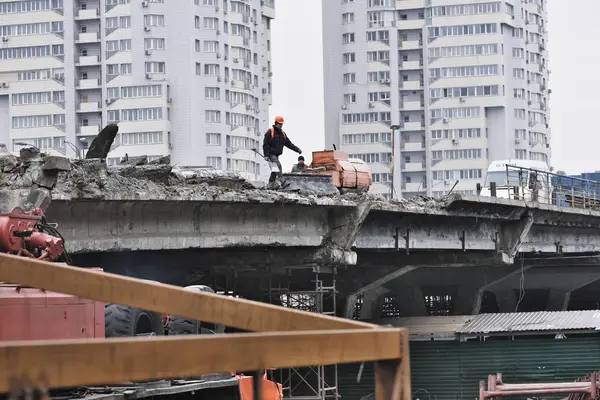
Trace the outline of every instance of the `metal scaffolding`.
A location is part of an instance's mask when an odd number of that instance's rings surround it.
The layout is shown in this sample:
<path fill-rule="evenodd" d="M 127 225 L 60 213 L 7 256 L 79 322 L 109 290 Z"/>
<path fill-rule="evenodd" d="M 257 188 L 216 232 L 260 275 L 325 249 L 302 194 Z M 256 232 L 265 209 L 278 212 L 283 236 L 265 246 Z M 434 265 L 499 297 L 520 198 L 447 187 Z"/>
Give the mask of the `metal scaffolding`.
<path fill-rule="evenodd" d="M 326 315 L 335 316 L 337 307 L 336 298 L 337 293 L 336 286 L 337 268 L 329 269 L 325 272 L 321 267 L 315 266 L 313 270 L 313 276 L 314 290 L 299 291 L 290 288 L 291 274 L 287 276 L 287 285 L 280 282 L 275 286 L 271 275 L 267 278 L 269 298 L 273 300 L 273 296 L 278 296 L 282 306 Z M 283 386 L 283 398 L 290 400 L 317 400 L 336 399 L 340 397 L 338 387 L 338 372 L 337 365 L 329 365 L 327 366 L 314 366 L 306 368 L 288 368 L 280 371 L 280 381 Z"/>

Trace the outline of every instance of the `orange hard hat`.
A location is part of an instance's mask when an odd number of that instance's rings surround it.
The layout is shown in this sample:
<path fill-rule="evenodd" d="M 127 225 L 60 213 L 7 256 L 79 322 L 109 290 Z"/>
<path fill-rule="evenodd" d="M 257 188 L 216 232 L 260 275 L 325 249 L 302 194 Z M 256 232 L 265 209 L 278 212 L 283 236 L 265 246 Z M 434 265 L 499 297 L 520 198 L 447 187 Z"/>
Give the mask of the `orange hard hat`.
<path fill-rule="evenodd" d="M 281 116 L 276 116 L 275 118 L 275 122 L 278 123 L 283 124 L 284 122 L 284 118 Z"/>

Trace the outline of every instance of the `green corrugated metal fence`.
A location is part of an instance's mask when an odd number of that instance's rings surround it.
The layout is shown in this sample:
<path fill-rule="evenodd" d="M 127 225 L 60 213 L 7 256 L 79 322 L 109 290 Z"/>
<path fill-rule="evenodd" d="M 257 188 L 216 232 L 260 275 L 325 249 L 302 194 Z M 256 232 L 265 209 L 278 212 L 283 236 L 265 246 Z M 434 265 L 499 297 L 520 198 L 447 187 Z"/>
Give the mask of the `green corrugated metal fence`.
<path fill-rule="evenodd" d="M 572 338 L 563 340 L 547 339 L 530 339 L 454 342 L 411 342 L 411 360 L 413 399 L 428 400 L 472 400 L 478 398 L 478 386 L 480 380 L 487 380 L 487 375 L 502 372 L 506 383 L 569 381 L 600 369 L 600 338 Z M 365 366 L 360 384 L 355 383 L 359 365 L 346 365 L 340 367 L 339 385 L 342 398 L 356 400 L 374 391 L 374 381 L 372 365 Z"/>

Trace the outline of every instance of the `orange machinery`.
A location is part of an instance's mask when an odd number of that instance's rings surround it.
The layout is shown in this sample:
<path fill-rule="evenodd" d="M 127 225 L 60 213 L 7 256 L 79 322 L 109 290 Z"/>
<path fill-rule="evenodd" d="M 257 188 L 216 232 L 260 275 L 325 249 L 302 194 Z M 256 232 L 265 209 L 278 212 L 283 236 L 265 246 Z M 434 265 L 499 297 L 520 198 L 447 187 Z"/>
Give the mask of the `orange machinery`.
<path fill-rule="evenodd" d="M 309 168 L 313 169 L 314 173 L 332 175 L 332 183 L 341 191 L 351 191 L 366 192 L 372 184 L 372 177 L 369 169 L 366 163 L 359 159 L 350 159 L 347 152 L 335 150 L 313 151 L 313 158 Z"/>

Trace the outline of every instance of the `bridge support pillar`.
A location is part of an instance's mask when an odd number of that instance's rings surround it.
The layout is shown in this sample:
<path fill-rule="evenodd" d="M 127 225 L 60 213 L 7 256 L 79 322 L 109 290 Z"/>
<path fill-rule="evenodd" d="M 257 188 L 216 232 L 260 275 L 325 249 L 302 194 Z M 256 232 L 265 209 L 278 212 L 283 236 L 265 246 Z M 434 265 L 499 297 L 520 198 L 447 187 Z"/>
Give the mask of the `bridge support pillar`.
<path fill-rule="evenodd" d="M 504 290 L 494 291 L 493 292 L 495 296 L 498 307 L 500 313 L 510 313 L 518 311 L 517 308 L 519 298 L 517 292 L 511 289 L 502 289 Z"/>
<path fill-rule="evenodd" d="M 456 300 L 454 303 L 454 315 L 470 315 L 475 304 L 476 304 L 479 293 L 477 286 L 461 286 L 458 291 Z"/>
<path fill-rule="evenodd" d="M 568 309 L 569 302 L 571 295 L 571 291 L 556 289 L 552 288 L 549 292 L 546 308 L 547 311 L 564 311 Z"/>
<path fill-rule="evenodd" d="M 374 289 L 363 292 L 362 306 L 360 310 L 360 314 L 359 319 L 364 320 L 368 320 L 377 319 L 381 312 L 382 306 L 384 302 L 384 296 L 391 291 L 384 287 L 379 287 Z"/>
<path fill-rule="evenodd" d="M 364 201 L 353 208 L 335 208 L 330 211 L 329 218 L 329 222 L 330 230 L 328 234 L 323 240 L 321 248 L 315 253 L 315 262 L 322 264 L 339 265 L 356 265 L 357 261 L 357 253 L 351 250 L 357 235 L 363 223 L 371 210 L 372 202 L 368 201 Z"/>
<path fill-rule="evenodd" d="M 497 247 L 501 254 L 503 262 L 507 264 L 513 264 L 514 260 L 523 244 L 526 240 L 533 225 L 534 220 L 532 212 L 528 209 L 524 214 L 520 220 L 516 222 L 507 223 L 502 226 L 498 232 L 497 243 Z"/>

